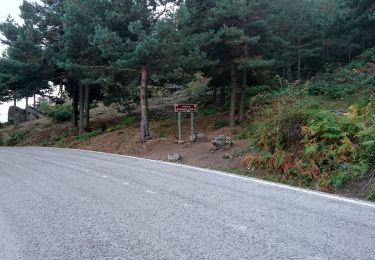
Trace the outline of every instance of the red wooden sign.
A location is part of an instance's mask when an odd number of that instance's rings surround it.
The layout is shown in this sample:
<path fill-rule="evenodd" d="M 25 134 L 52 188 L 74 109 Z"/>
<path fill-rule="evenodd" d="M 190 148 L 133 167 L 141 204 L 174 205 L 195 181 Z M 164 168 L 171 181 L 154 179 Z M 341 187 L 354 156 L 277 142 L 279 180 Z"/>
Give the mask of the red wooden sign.
<path fill-rule="evenodd" d="M 175 104 L 175 112 L 180 112 L 191 113 L 198 112 L 198 105 L 196 104 Z"/>

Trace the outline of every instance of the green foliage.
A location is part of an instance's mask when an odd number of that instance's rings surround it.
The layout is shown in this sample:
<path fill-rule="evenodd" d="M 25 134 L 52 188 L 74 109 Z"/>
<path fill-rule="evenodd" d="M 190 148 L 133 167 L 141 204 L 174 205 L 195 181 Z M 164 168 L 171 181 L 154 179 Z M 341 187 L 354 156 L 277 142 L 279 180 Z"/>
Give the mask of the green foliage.
<path fill-rule="evenodd" d="M 80 142 L 84 141 L 101 134 L 103 133 L 103 130 L 100 128 L 90 132 L 86 132 L 77 136 L 74 138 L 75 142 Z"/>
<path fill-rule="evenodd" d="M 249 135 L 248 131 L 246 130 L 242 130 L 238 135 L 238 139 L 241 140 L 248 139 Z"/>
<path fill-rule="evenodd" d="M 171 115 L 169 115 L 162 111 L 154 110 L 150 110 L 149 112 L 149 116 L 150 120 L 159 121 L 157 122 L 164 121 L 165 121 L 171 118 Z"/>
<path fill-rule="evenodd" d="M 4 146 L 5 145 L 5 141 L 2 135 L 0 135 L 0 146 Z"/>
<path fill-rule="evenodd" d="M 10 146 L 15 146 L 23 140 L 30 132 L 30 130 L 28 129 L 16 129 L 18 130 L 14 130 L 10 135 L 10 136 L 8 140 L 6 140 L 5 145 Z"/>
<path fill-rule="evenodd" d="M 309 94 L 312 95 L 326 95 L 330 97 L 331 98 L 337 99 L 347 97 L 348 95 L 352 95 L 356 93 L 358 90 L 358 85 L 352 84 L 332 84 L 325 81 L 321 81 L 313 84 L 309 87 Z"/>
<path fill-rule="evenodd" d="M 71 105 L 66 103 L 64 104 L 59 104 L 53 105 L 46 100 L 44 99 L 40 99 L 37 104 L 37 107 L 40 112 L 45 115 L 59 122 L 65 122 L 70 120 L 71 118 L 72 113 L 72 109 Z"/>
<path fill-rule="evenodd" d="M 251 130 L 254 145 L 258 148 L 259 156 L 249 156 L 245 161 L 249 164 L 249 168 L 258 167 L 271 172 L 281 174 L 282 178 L 290 179 L 307 186 L 314 185 L 322 189 L 327 190 L 340 188 L 350 181 L 361 178 L 369 169 L 375 157 L 375 128 L 373 124 L 375 109 L 375 99 L 367 96 L 356 98 L 354 104 L 349 107 L 347 113 L 341 114 L 325 109 L 317 97 L 312 97 L 304 90 L 297 91 L 293 88 L 284 90 L 279 94 L 274 94 L 272 99 L 270 95 L 265 99 L 256 97 L 254 99 L 262 109 L 262 113 L 257 117 L 259 121 L 252 126 Z M 264 105 L 259 101 L 265 101 Z"/>
<path fill-rule="evenodd" d="M 229 109 L 228 106 L 227 106 L 210 105 L 200 109 L 199 110 L 198 115 L 201 116 L 209 116 L 214 115 L 221 112 L 227 111 Z"/>
<path fill-rule="evenodd" d="M 367 198 L 372 201 L 375 201 L 375 185 L 374 185 L 370 192 L 371 193 L 369 193 Z"/>
<path fill-rule="evenodd" d="M 224 127 L 227 127 L 228 125 L 228 120 L 226 119 L 218 119 L 214 121 L 213 125 L 213 129 L 215 130 L 220 129 Z"/>

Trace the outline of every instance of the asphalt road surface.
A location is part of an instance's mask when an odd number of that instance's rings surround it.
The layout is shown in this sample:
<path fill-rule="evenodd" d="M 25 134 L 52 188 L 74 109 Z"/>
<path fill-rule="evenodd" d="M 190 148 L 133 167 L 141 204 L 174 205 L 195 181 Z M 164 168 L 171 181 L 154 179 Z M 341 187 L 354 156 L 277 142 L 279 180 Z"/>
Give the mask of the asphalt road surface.
<path fill-rule="evenodd" d="M 46 148 L 0 148 L 0 259 L 195 259 L 367 259 L 375 259 L 375 203 L 358 201 L 227 174 L 140 159 L 98 153 Z"/>

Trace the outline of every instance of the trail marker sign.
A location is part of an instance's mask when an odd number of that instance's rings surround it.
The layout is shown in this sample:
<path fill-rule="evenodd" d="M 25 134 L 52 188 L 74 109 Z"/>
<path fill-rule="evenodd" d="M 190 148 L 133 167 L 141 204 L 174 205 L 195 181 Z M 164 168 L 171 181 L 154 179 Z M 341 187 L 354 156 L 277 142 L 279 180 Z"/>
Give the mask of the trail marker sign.
<path fill-rule="evenodd" d="M 178 131 L 179 141 L 177 142 L 182 143 L 181 144 L 185 142 L 182 139 L 182 127 L 181 125 L 182 121 L 181 117 L 181 113 L 191 113 L 191 124 L 190 137 L 190 141 L 194 141 L 196 136 L 194 130 L 194 113 L 198 112 L 198 105 L 196 104 L 175 104 L 174 106 L 176 114 L 177 112 L 178 114 Z"/>
<path fill-rule="evenodd" d="M 196 104 L 175 104 L 175 112 L 193 113 L 199 112 L 198 111 L 198 105 Z"/>

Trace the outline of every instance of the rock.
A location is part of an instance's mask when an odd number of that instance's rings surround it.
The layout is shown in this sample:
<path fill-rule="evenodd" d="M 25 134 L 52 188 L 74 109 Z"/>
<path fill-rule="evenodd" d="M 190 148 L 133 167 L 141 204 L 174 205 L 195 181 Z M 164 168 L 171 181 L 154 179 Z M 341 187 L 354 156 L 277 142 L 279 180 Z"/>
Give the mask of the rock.
<path fill-rule="evenodd" d="M 198 133 L 196 136 L 196 142 L 200 142 L 204 143 L 202 142 L 207 142 L 208 140 L 208 136 L 206 134 L 202 133 Z"/>
<path fill-rule="evenodd" d="M 339 109 L 334 112 L 338 115 L 343 115 L 348 112 L 344 109 Z"/>
<path fill-rule="evenodd" d="M 197 134 L 194 134 L 189 136 L 189 141 L 192 142 L 196 142 L 197 138 Z"/>
<path fill-rule="evenodd" d="M 168 153 L 167 160 L 170 162 L 177 162 L 182 159 L 181 155 L 177 153 L 170 153 L 169 155 Z"/>
<path fill-rule="evenodd" d="M 346 170 L 351 168 L 352 164 L 351 164 L 347 162 L 343 162 L 341 163 L 337 166 L 341 169 Z"/>
<path fill-rule="evenodd" d="M 233 159 L 233 156 L 229 153 L 225 153 L 223 157 L 223 159 L 228 159 L 226 160 L 230 159 Z"/>
<path fill-rule="evenodd" d="M 8 121 L 11 123 L 22 123 L 26 121 L 25 112 L 25 110 L 20 108 L 16 106 L 10 106 L 8 112 Z"/>
<path fill-rule="evenodd" d="M 26 110 L 18 107 L 16 106 L 10 106 L 8 112 L 8 121 L 12 123 L 23 123 L 27 121 L 37 120 L 38 119 L 42 117 L 41 113 L 40 113 L 35 109 L 31 107 L 28 107 Z"/>
<path fill-rule="evenodd" d="M 232 142 L 231 138 L 228 137 L 224 135 L 219 135 L 211 142 L 215 147 L 215 148 L 219 150 L 224 149 L 229 149 L 233 146 L 233 142 Z"/>
<path fill-rule="evenodd" d="M 26 110 L 27 116 L 27 121 L 31 121 L 39 119 L 42 117 L 43 117 L 41 113 L 39 111 L 32 107 L 28 107 Z"/>

